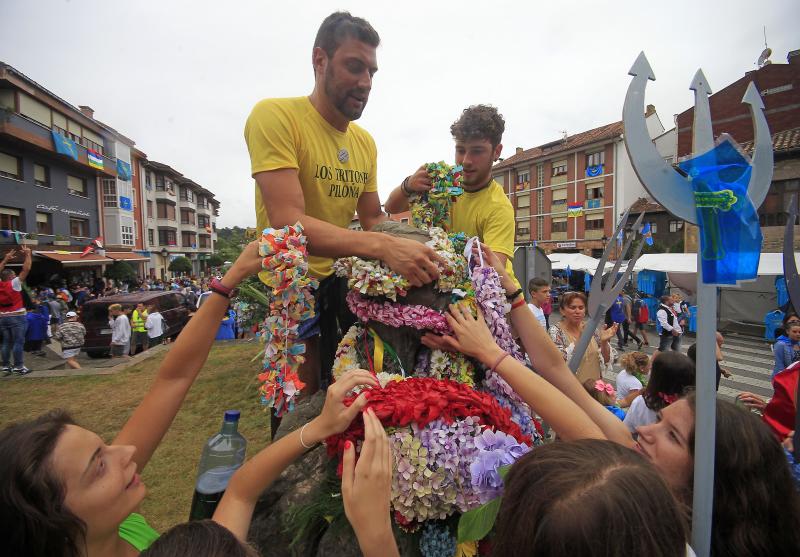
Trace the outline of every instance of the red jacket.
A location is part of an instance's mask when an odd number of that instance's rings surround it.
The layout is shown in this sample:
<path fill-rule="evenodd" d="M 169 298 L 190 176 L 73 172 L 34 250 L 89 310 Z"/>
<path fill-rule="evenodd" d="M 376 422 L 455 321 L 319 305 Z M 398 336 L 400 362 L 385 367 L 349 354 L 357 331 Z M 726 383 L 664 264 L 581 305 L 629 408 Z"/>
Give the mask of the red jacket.
<path fill-rule="evenodd" d="M 799 360 L 774 376 L 772 380 L 774 391 L 774 395 L 764 410 L 763 419 L 777 435 L 780 441 L 784 440 L 795 427 L 795 419 L 797 404 L 796 396 L 800 371 L 800 362 Z"/>
<path fill-rule="evenodd" d="M 0 281 L 0 313 L 6 313 L 19 311 L 23 309 L 24 305 L 21 291 L 14 290 L 13 285 L 13 279 L 8 281 Z"/>

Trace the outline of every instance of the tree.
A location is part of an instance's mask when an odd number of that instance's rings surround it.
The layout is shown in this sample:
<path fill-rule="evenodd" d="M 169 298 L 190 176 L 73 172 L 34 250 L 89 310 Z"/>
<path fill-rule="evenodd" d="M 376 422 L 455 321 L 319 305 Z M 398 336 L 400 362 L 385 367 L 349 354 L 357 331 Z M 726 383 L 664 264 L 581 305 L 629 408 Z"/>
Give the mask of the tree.
<path fill-rule="evenodd" d="M 105 277 L 120 282 L 131 282 L 137 280 L 137 274 L 134 268 L 126 261 L 116 261 L 110 266 L 106 268 Z"/>
<path fill-rule="evenodd" d="M 192 272 L 192 266 L 191 262 L 188 258 L 180 256 L 171 261 L 168 267 L 168 270 L 175 273 L 187 273 L 187 274 Z"/>
<path fill-rule="evenodd" d="M 212 267 L 218 267 L 224 264 L 224 260 L 219 254 L 215 253 L 214 253 L 212 254 L 211 254 L 207 261 L 208 261 L 208 265 Z"/>

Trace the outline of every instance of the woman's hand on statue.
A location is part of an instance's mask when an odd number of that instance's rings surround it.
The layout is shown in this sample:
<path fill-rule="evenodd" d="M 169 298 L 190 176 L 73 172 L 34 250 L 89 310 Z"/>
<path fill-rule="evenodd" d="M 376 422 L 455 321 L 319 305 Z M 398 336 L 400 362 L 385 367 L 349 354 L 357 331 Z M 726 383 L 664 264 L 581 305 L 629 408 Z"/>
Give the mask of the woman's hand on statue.
<path fill-rule="evenodd" d="M 228 287 L 233 287 L 237 285 L 244 279 L 261 271 L 263 258 L 259 255 L 259 241 L 257 240 L 249 243 L 230 268 L 226 273 L 222 280 L 223 284 Z"/>
<path fill-rule="evenodd" d="M 482 313 L 479 310 L 477 319 L 473 317 L 469 308 L 465 303 L 450 304 L 450 313 L 445 316 L 454 332 L 453 336 L 446 335 L 441 337 L 442 342 L 446 343 L 453 352 L 461 352 L 469 356 L 476 358 L 486 365 L 491 365 L 502 351 L 496 343 L 484 320 Z"/>
<path fill-rule="evenodd" d="M 348 372 L 341 377 L 327 389 L 325 402 L 321 414 L 308 424 L 306 442 L 320 442 L 332 435 L 340 433 L 346 430 L 352 421 L 368 403 L 367 392 L 363 390 L 350 406 L 345 406 L 344 401 L 348 394 L 357 386 L 380 387 L 377 379 L 368 371 L 361 369 L 356 369 Z"/>
<path fill-rule="evenodd" d="M 619 326 L 616 322 L 611 327 L 604 325 L 602 330 L 599 335 L 600 339 L 602 343 L 609 342 L 615 335 Z"/>
<path fill-rule="evenodd" d="M 367 557 L 398 554 L 391 527 L 390 514 L 390 505 L 393 463 L 391 447 L 382 424 L 371 408 L 363 412 L 365 437 L 357 463 L 354 445 L 348 441 L 343 455 L 342 494 L 345 513 L 355 532 L 363 554 Z"/>

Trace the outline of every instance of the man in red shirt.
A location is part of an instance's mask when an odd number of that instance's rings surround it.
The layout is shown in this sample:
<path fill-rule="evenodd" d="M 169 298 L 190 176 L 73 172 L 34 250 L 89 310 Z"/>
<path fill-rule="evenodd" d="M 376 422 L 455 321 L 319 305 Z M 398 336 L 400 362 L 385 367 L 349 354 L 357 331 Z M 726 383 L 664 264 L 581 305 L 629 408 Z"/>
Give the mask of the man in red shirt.
<path fill-rule="evenodd" d="M 7 264 L 16 254 L 15 250 L 10 250 L 0 262 L 0 337 L 2 337 L 2 366 L 0 370 L 6 374 L 11 372 L 24 375 L 31 371 L 24 366 L 23 355 L 23 348 L 27 326 L 26 311 L 22 296 L 22 285 L 31 268 L 31 250 L 26 246 L 22 246 L 21 250 L 25 257 L 22 269 L 18 277 L 12 269 L 5 268 Z M 12 368 L 9 362 L 13 351 L 14 368 Z"/>

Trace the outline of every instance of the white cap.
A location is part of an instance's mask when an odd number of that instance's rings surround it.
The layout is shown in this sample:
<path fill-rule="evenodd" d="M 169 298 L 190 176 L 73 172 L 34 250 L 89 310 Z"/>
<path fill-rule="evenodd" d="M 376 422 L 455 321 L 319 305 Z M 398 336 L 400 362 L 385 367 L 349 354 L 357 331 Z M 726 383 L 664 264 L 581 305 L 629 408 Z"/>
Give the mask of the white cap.
<path fill-rule="evenodd" d="M 77 317 L 77 313 L 73 311 L 70 311 L 66 313 L 66 317 L 69 318 L 73 317 Z"/>

